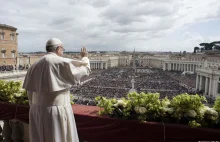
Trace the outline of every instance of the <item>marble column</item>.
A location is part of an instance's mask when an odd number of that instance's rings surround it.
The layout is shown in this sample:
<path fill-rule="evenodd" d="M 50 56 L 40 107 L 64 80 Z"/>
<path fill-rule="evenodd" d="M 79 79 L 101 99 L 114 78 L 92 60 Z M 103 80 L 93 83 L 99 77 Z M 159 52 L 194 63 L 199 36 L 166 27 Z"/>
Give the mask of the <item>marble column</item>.
<path fill-rule="evenodd" d="M 23 134 L 24 130 L 23 127 L 20 126 L 23 125 L 22 123 L 16 120 L 12 120 L 11 122 L 11 126 L 12 130 L 11 137 L 13 141 L 14 142 L 23 142 Z"/>
<path fill-rule="evenodd" d="M 209 96 L 213 95 L 212 94 L 212 89 L 213 91 L 212 85 L 213 79 L 211 77 L 209 80 Z"/>
<path fill-rule="evenodd" d="M 202 80 L 203 76 L 200 75 L 199 86 L 199 90 L 202 90 L 202 84 L 203 78 Z"/>
<path fill-rule="evenodd" d="M 103 69 L 103 63 L 101 63 L 101 69 Z"/>
<path fill-rule="evenodd" d="M 170 71 L 172 66 L 171 67 L 171 63 L 168 64 L 169 68 L 168 70 Z"/>
<path fill-rule="evenodd" d="M 194 63 L 192 66 L 192 72 L 194 73 L 195 72 L 194 69 Z"/>
<path fill-rule="evenodd" d="M 200 78 L 199 80 L 200 75 L 197 74 L 196 81 L 196 89 L 199 89 L 199 84 Z"/>
<path fill-rule="evenodd" d="M 11 126 L 10 125 L 9 120 L 4 120 L 4 124 L 2 134 L 4 140 L 1 142 L 12 142 L 11 136 L 12 132 Z"/>
<path fill-rule="evenodd" d="M 217 80 L 218 79 L 214 78 L 213 83 L 213 96 L 216 97 L 217 95 Z"/>
<path fill-rule="evenodd" d="M 207 95 L 208 91 L 208 77 L 206 77 L 205 82 L 205 95 Z"/>
<path fill-rule="evenodd" d="M 31 57 L 29 57 L 28 64 L 29 68 L 31 65 Z"/>

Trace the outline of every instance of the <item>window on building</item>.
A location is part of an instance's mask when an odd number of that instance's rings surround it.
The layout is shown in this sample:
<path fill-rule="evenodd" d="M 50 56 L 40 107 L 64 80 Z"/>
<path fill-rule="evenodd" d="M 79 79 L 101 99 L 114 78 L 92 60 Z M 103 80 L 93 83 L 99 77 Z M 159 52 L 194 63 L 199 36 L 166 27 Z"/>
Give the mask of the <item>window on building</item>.
<path fill-rule="evenodd" d="M 15 37 L 14 34 L 11 34 L 11 40 L 14 40 Z"/>
<path fill-rule="evenodd" d="M 2 58 L 5 58 L 5 53 L 2 53 Z"/>
<path fill-rule="evenodd" d="M 15 53 L 12 53 L 12 58 L 16 57 L 15 56 Z"/>
<path fill-rule="evenodd" d="M 1 33 L 0 36 L 0 40 L 4 40 L 4 34 Z"/>

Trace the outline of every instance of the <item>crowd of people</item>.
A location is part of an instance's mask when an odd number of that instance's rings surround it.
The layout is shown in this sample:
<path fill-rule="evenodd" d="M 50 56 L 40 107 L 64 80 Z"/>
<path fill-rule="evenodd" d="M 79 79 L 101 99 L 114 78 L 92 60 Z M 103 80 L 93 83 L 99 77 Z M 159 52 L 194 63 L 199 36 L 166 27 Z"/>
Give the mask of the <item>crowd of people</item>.
<path fill-rule="evenodd" d="M 13 71 L 13 67 L 14 69 L 13 65 L 3 65 L 1 66 L 0 67 L 0 71 Z"/>
<path fill-rule="evenodd" d="M 194 87 L 196 83 L 195 80 L 194 75 L 188 76 L 189 75 L 182 76 L 180 72 L 173 73 L 154 68 L 135 69 L 129 68 L 109 68 L 111 69 L 104 70 L 95 75 L 93 75 L 91 80 L 83 84 L 78 86 L 71 89 L 71 93 L 75 96 L 75 103 L 80 104 L 84 104 L 88 105 L 93 104 L 94 106 L 94 98 L 97 96 L 102 96 L 108 98 L 119 98 L 126 97 L 129 91 L 132 87 L 131 81 L 133 77 L 135 82 L 134 87 L 138 93 L 143 92 L 160 93 L 160 97 L 161 99 L 165 97 L 171 98 L 178 94 L 185 93 L 193 94 L 197 93 Z"/>
<path fill-rule="evenodd" d="M 27 70 L 29 67 L 29 65 L 19 65 L 18 67 L 15 65 L 4 65 L 0 66 L 0 71 L 3 72 L 9 72 L 15 70 Z"/>
<path fill-rule="evenodd" d="M 187 84 L 185 85 L 189 86 L 193 88 L 196 88 L 196 74 L 184 74 L 183 76 L 182 72 L 178 71 L 167 71 L 166 73 L 172 78 L 177 80 L 184 84 Z"/>

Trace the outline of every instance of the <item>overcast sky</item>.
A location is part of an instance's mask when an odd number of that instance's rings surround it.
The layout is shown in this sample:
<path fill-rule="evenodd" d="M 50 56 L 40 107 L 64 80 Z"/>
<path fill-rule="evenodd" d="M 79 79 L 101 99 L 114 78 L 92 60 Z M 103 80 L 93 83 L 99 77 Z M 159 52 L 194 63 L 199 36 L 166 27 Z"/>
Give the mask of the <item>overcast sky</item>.
<path fill-rule="evenodd" d="M 138 51 L 181 51 L 185 50 L 191 52 L 195 46 L 202 42 L 208 42 L 220 40 L 220 0 L 0 0 L 1 7 L 0 10 L 0 23 L 10 25 L 18 28 L 19 37 L 18 43 L 20 52 L 39 51 L 44 51 L 46 42 L 50 38 L 55 37 L 59 38 L 64 44 L 67 51 L 79 51 L 80 47 L 85 46 L 88 50 L 99 51 L 107 50 L 108 51 L 132 51 L 134 48 Z"/>

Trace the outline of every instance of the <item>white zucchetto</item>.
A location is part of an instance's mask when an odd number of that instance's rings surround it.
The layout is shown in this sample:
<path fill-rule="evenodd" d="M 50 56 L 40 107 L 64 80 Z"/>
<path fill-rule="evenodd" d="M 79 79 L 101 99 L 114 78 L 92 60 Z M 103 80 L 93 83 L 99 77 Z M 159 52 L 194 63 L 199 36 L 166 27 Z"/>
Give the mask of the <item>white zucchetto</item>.
<path fill-rule="evenodd" d="M 49 39 L 46 44 L 46 47 L 49 46 L 62 45 L 62 42 L 57 38 L 51 38 L 53 39 Z"/>

